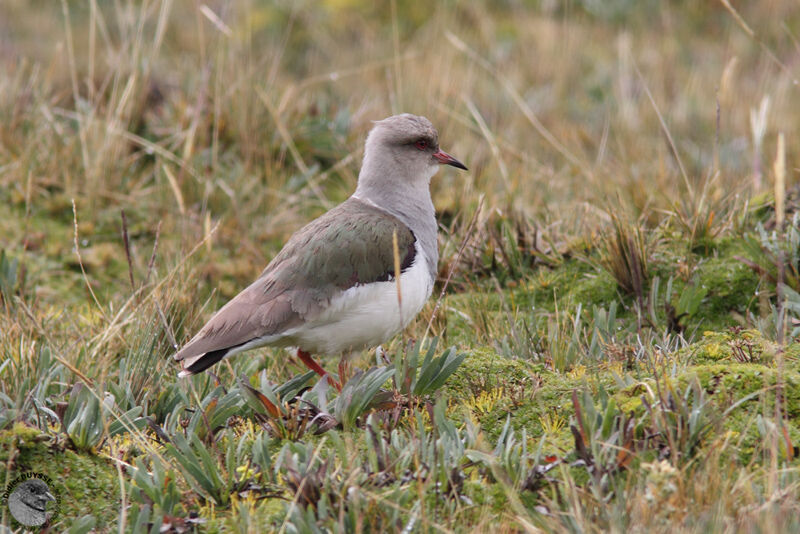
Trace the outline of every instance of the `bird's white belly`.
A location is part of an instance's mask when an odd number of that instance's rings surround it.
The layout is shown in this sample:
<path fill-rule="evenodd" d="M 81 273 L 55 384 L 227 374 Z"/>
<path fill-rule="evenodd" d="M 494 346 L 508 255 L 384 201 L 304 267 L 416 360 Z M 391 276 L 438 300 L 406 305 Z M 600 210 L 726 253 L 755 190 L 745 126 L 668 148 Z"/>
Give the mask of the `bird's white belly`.
<path fill-rule="evenodd" d="M 350 288 L 334 298 L 324 312 L 292 333 L 291 337 L 301 349 L 312 353 L 331 354 L 377 346 L 401 331 L 417 314 L 431 295 L 433 283 L 428 270 L 426 258 L 418 244 L 415 261 L 400 277 L 400 289 L 401 299 L 398 299 L 398 286 L 396 280 L 359 285 Z"/>

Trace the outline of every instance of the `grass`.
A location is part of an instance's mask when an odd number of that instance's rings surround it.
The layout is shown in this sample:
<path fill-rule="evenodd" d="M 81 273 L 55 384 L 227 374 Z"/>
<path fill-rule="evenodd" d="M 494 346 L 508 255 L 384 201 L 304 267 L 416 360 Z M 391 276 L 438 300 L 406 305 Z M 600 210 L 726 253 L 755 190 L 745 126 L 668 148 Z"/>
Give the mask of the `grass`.
<path fill-rule="evenodd" d="M 0 13 L 0 348 L 0 479 L 4 485 L 30 469 L 50 476 L 61 495 L 55 531 L 273 531 L 622 532 L 797 531 L 798 527 L 800 408 L 798 249 L 796 66 L 800 17 L 792 1 L 758 3 L 550 2 L 451 2 L 375 5 L 358 0 L 299 3 L 244 2 L 198 4 L 152 0 L 145 2 L 3 2 Z M 423 113 L 438 127 L 443 148 L 469 165 L 470 173 L 440 172 L 431 187 L 441 226 L 438 295 L 382 356 L 368 350 L 357 357 L 340 397 L 283 352 L 263 349 L 225 361 L 211 374 L 179 381 L 170 355 L 222 304 L 252 280 L 296 228 L 348 197 L 355 187 L 368 121 L 399 112 Z M 2 506 L 2 525 L 22 530 Z"/>

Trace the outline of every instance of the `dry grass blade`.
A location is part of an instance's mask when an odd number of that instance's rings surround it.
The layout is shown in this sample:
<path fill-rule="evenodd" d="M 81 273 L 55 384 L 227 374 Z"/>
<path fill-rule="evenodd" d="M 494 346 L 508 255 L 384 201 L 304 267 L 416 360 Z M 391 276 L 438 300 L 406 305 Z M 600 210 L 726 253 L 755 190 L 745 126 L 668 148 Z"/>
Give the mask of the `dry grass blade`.
<path fill-rule="evenodd" d="M 122 235 L 124 247 L 128 268 L 129 279 L 132 291 L 135 291 L 135 286 L 133 270 L 133 262 L 131 256 L 127 220 L 124 209 L 121 210 L 122 230 Z"/>
<path fill-rule="evenodd" d="M 505 186 L 508 190 L 512 189 L 509 182 L 509 175 L 507 167 L 495 138 L 473 101 L 466 96 L 461 96 L 470 113 L 479 127 L 482 134 L 491 148 L 492 154 L 498 165 Z"/>
<path fill-rule="evenodd" d="M 653 96 L 638 66 L 636 66 L 636 72 L 643 85 L 646 94 L 658 118 L 661 127 L 668 141 L 674 157 L 678 165 L 689 197 L 694 199 L 694 191 L 689 179 L 688 175 L 674 141 L 673 137 Z"/>
<path fill-rule="evenodd" d="M 80 249 L 77 214 L 77 210 L 75 200 L 72 198 L 73 224 L 74 233 L 73 236 L 73 244 L 83 278 L 83 280 L 93 300 L 106 322 L 109 322 L 105 310 L 98 299 L 87 276 L 80 250 Z"/>
<path fill-rule="evenodd" d="M 397 230 L 395 229 L 392 236 L 393 256 L 396 287 L 396 293 L 399 313 L 398 315 L 400 323 L 400 328 L 402 331 L 402 308 L 403 302 L 402 302 L 401 271 L 401 261 L 398 241 Z M 340 376 L 341 381 L 345 379 Z"/>

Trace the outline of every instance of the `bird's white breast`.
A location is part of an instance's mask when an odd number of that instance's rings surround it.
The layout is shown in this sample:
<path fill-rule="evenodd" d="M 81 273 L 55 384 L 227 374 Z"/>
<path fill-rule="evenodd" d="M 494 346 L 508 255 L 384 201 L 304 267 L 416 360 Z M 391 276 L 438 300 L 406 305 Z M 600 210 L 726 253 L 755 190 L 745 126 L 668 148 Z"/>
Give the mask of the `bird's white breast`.
<path fill-rule="evenodd" d="M 291 336 L 299 347 L 312 353 L 332 354 L 379 345 L 401 331 L 417 314 L 431 295 L 433 284 L 424 252 L 417 242 L 414 262 L 400 277 L 400 298 L 398 298 L 398 285 L 396 279 L 359 285 L 349 288 L 333 298 L 325 311 L 293 332 Z"/>

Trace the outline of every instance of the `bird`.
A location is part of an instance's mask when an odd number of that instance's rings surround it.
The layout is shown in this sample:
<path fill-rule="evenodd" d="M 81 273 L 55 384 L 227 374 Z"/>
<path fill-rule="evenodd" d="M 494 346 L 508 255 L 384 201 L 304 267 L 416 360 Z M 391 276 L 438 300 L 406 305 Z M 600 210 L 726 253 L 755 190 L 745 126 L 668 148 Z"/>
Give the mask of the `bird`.
<path fill-rule="evenodd" d="M 8 496 L 8 507 L 13 517 L 21 524 L 25 526 L 39 526 L 44 524 L 48 518 L 46 508 L 48 502 L 56 501 L 55 497 L 51 494 L 49 488 L 46 483 L 38 478 L 30 478 L 17 485 L 13 492 Z"/>
<path fill-rule="evenodd" d="M 179 378 L 200 373 L 226 357 L 262 346 L 291 348 L 302 363 L 340 390 L 341 386 L 311 356 L 341 354 L 340 366 L 349 354 L 384 343 L 405 328 L 418 313 L 431 295 L 437 273 L 438 253 L 436 215 L 430 192 L 430 181 L 443 164 L 468 171 L 465 165 L 439 147 L 438 132 L 426 117 L 405 113 L 376 121 L 367 136 L 362 164 L 354 193 L 340 204 L 294 233 L 256 280 L 223 306 L 173 357 L 182 364 Z"/>

